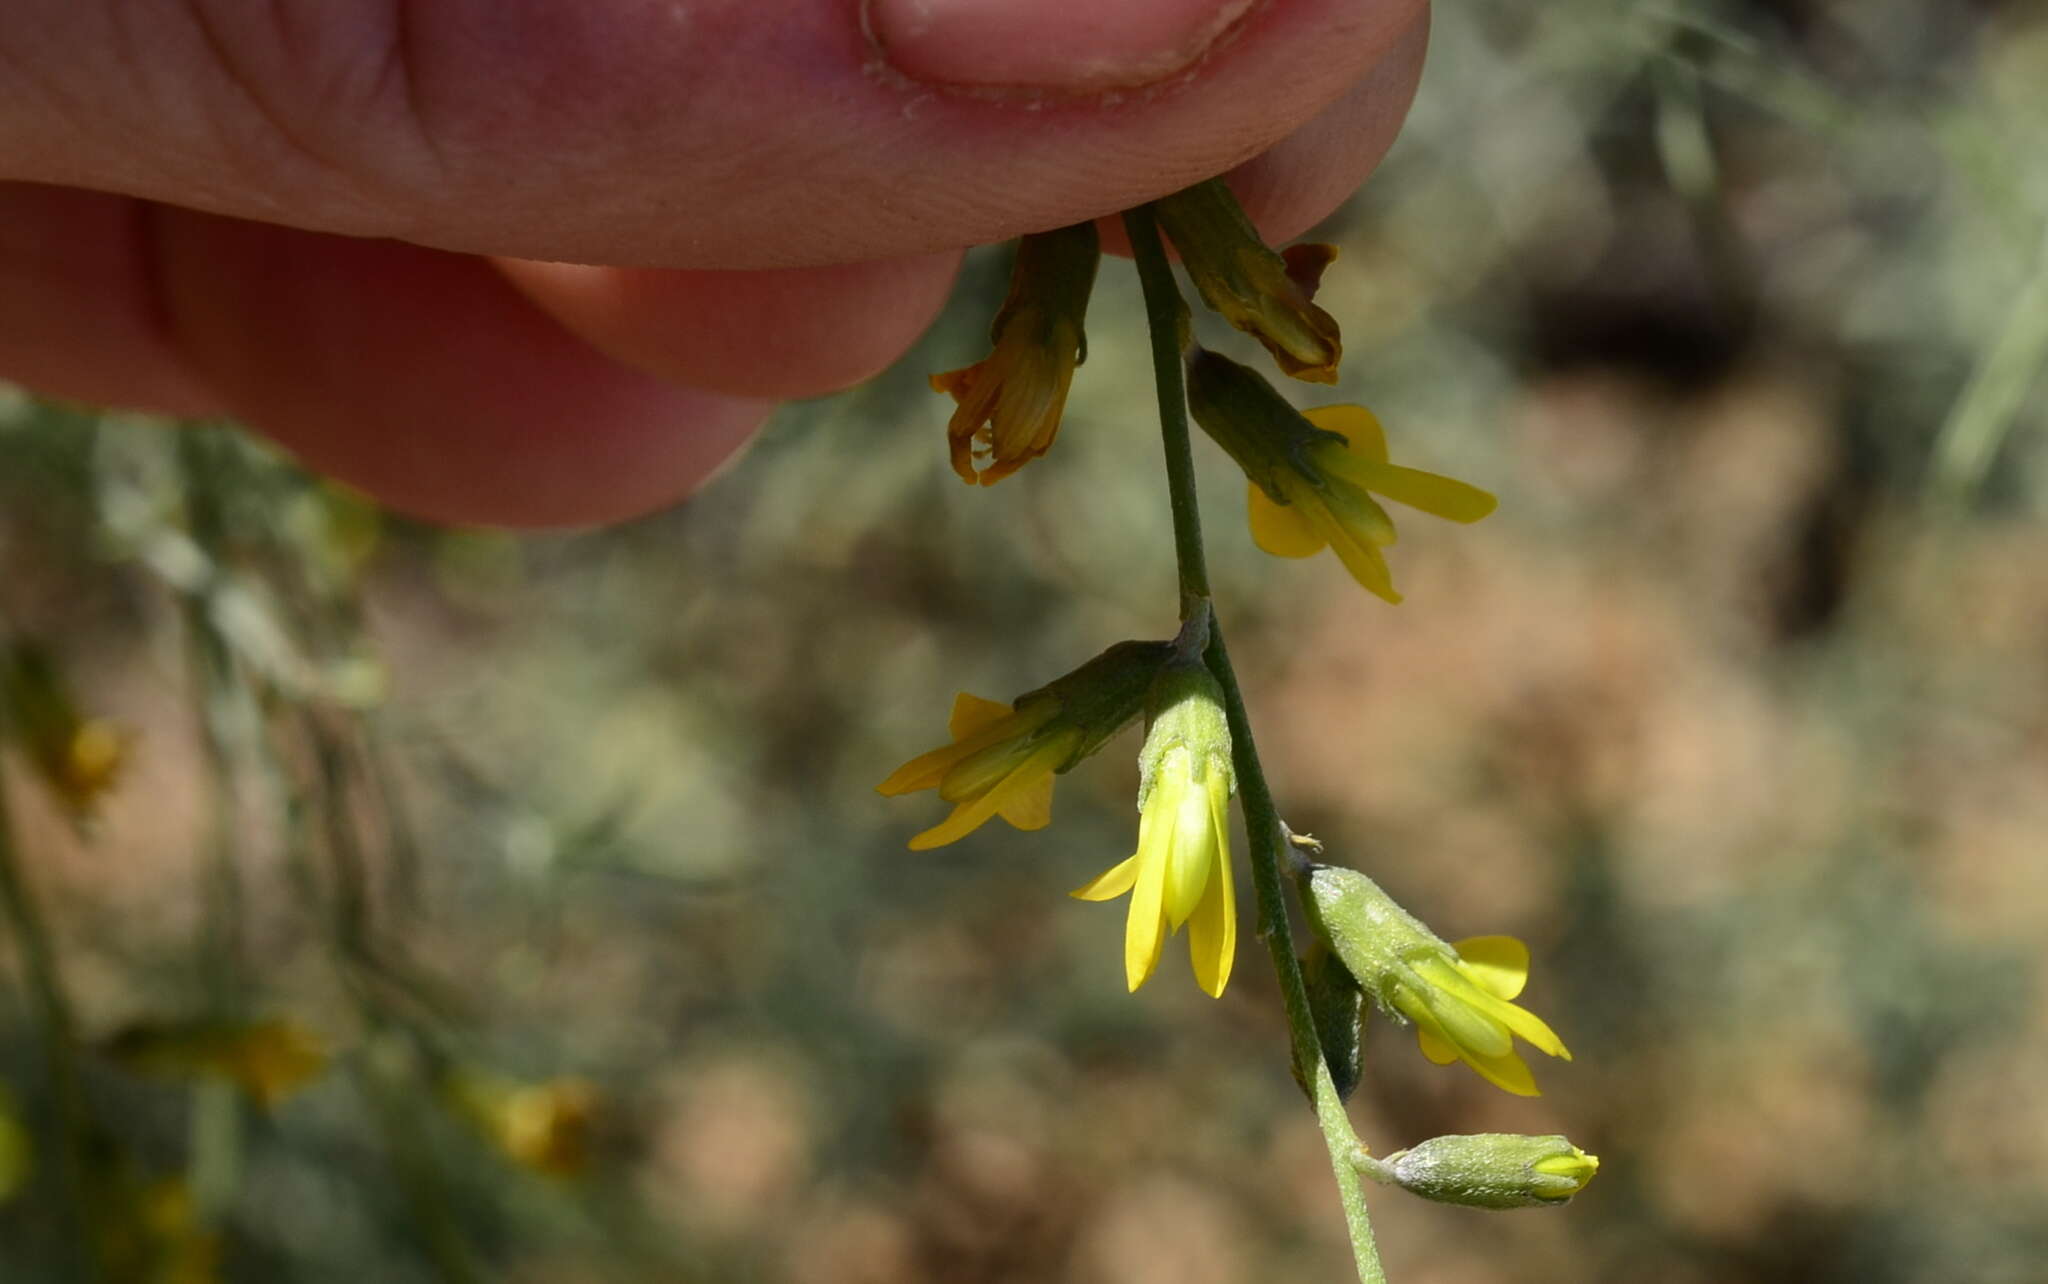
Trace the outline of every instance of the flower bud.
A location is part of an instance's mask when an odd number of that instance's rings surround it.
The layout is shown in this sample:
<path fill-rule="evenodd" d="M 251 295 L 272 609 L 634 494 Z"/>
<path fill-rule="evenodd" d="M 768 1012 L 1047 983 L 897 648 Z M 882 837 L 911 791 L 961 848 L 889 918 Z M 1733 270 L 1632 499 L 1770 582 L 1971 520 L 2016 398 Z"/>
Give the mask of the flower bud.
<path fill-rule="evenodd" d="M 1342 350 L 1338 322 L 1312 301 L 1322 274 L 1338 253 L 1332 245 L 1300 244 L 1278 253 L 1267 246 L 1222 180 L 1209 180 L 1154 202 L 1156 215 L 1207 306 L 1267 348 L 1285 374 L 1307 381 L 1334 384 Z"/>
<path fill-rule="evenodd" d="M 1084 318 L 1100 258 L 1099 237 L 1091 222 L 1022 237 L 1013 270 L 1010 291 L 993 324 L 991 355 L 973 366 L 930 376 L 932 390 L 951 394 L 958 406 L 947 427 L 951 462 L 956 473 L 969 484 L 992 485 L 1048 450 L 1058 431 L 1074 370 L 1085 358 Z"/>
<path fill-rule="evenodd" d="M 1591 1181 L 1599 1166 L 1598 1158 L 1579 1149 L 1561 1135 L 1478 1134 L 1441 1136 L 1395 1154 L 1382 1161 L 1398 1185 L 1412 1193 L 1439 1202 L 1494 1209 L 1566 1203 Z"/>
<path fill-rule="evenodd" d="M 1517 1036 L 1549 1055 L 1569 1060 L 1571 1054 L 1545 1022 L 1512 1002 L 1526 983 L 1530 955 L 1522 942 L 1506 936 L 1476 937 L 1449 945 L 1398 905 L 1365 874 L 1333 866 L 1315 865 L 1307 870 L 1304 903 L 1311 926 L 1386 1014 L 1415 1024 L 1423 1054 L 1439 1065 L 1461 1060 L 1493 1084 L 1519 1096 L 1538 1096 L 1532 1074 L 1512 1045 Z"/>

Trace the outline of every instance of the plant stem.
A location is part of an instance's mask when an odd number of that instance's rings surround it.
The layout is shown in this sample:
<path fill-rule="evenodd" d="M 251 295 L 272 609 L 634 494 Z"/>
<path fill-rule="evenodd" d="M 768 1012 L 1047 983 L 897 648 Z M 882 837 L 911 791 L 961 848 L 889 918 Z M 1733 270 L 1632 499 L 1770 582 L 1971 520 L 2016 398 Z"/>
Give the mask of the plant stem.
<path fill-rule="evenodd" d="M 1197 500 L 1181 357 L 1188 331 L 1188 311 L 1172 275 L 1150 205 L 1126 211 L 1123 216 L 1146 301 L 1174 535 L 1183 623 L 1193 618 L 1206 607 L 1210 592 Z"/>
<path fill-rule="evenodd" d="M 1361 1176 L 1354 1158 L 1360 1147 L 1321 1051 L 1288 920 L 1280 872 L 1285 846 L 1282 824 L 1263 773 L 1237 679 L 1212 609 L 1198 513 L 1181 364 L 1188 312 L 1168 264 L 1151 208 L 1142 206 L 1123 215 L 1146 299 L 1157 386 L 1184 622 L 1196 611 L 1209 611 L 1209 637 L 1204 659 L 1222 690 L 1232 743 L 1233 762 L 1246 823 L 1260 938 L 1266 942 L 1278 978 L 1289 1027 L 1292 1068 L 1311 1101 L 1326 1142 L 1344 1211 L 1358 1276 L 1363 1284 L 1386 1284 L 1364 1201 Z"/>

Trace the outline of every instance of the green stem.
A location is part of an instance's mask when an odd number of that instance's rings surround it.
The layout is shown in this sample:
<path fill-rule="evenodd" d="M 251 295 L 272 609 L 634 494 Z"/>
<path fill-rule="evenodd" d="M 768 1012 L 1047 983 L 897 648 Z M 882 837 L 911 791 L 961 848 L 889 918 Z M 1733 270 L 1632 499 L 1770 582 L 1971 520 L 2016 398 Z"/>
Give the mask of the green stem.
<path fill-rule="evenodd" d="M 1134 254 L 1146 303 L 1159 407 L 1181 599 L 1181 619 L 1188 622 L 1202 612 L 1210 593 L 1204 547 L 1201 533 L 1181 358 L 1188 334 L 1188 311 L 1172 274 L 1150 205 L 1124 212 L 1123 220 Z"/>
<path fill-rule="evenodd" d="M 1187 308 L 1172 275 L 1150 206 L 1123 215 L 1146 300 L 1157 386 L 1184 621 L 1207 611 L 1209 626 L 1205 660 L 1222 690 L 1232 741 L 1233 762 L 1246 822 L 1260 938 L 1266 942 L 1279 981 L 1289 1027 L 1292 1067 L 1308 1093 L 1326 1142 L 1344 1210 L 1358 1276 L 1363 1284 L 1386 1284 L 1366 1208 L 1357 1156 L 1361 1148 L 1323 1057 L 1291 933 L 1281 881 L 1285 831 L 1266 782 L 1239 687 L 1219 626 L 1208 603 L 1209 587 L 1199 521 L 1181 363 L 1187 328 Z"/>

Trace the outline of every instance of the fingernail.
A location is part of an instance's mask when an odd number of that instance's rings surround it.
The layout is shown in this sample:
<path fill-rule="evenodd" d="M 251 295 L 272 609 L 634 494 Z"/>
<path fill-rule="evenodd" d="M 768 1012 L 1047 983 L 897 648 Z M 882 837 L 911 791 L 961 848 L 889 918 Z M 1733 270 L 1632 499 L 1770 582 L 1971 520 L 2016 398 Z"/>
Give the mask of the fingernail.
<path fill-rule="evenodd" d="M 1087 93 L 1136 88 L 1158 83 L 1197 63 L 1257 0 L 1091 0 L 1086 6 L 1035 0 L 864 0 L 866 29 L 890 66 L 913 80 L 952 86 Z"/>

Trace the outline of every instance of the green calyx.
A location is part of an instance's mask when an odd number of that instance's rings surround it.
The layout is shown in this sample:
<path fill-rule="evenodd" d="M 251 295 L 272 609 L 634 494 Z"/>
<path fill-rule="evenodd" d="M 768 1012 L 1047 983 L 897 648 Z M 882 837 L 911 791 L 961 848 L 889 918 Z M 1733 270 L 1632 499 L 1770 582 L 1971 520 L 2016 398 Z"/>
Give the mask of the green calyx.
<path fill-rule="evenodd" d="M 1185 355 L 1187 394 L 1190 413 L 1203 430 L 1237 462 L 1248 478 L 1278 504 L 1289 502 L 1278 481 L 1283 470 L 1292 472 L 1322 488 L 1325 481 L 1313 462 L 1309 448 L 1322 441 L 1345 444 L 1344 436 L 1315 427 L 1259 372 L 1198 345 L 1189 347 Z"/>
<path fill-rule="evenodd" d="M 1147 736 L 1139 758 L 1141 778 L 1137 804 L 1142 811 L 1167 760 L 1175 750 L 1185 750 L 1194 770 L 1211 772 L 1225 783 L 1226 795 L 1236 790 L 1231 758 L 1231 741 L 1220 688 L 1200 661 L 1181 659 L 1160 670 L 1146 693 Z"/>
<path fill-rule="evenodd" d="M 1078 350 L 1077 362 L 1085 359 L 1084 320 L 1100 261 L 1099 236 L 1092 221 L 1025 236 L 1019 242 L 1009 292 L 991 327 L 991 341 L 1000 344 L 1007 327 L 1028 317 L 1044 341 L 1063 333 L 1070 335 Z"/>
<path fill-rule="evenodd" d="M 1017 697 L 1013 704 L 1018 713 L 1029 713 L 1044 702 L 1055 702 L 1058 712 L 1035 731 L 1034 742 L 1059 734 L 1080 732 L 1075 749 L 1056 770 L 1063 773 L 1098 750 L 1145 711 L 1147 695 L 1158 675 L 1174 655 L 1173 643 L 1163 641 L 1128 641 L 1116 644 L 1073 671 L 1040 688 Z"/>

